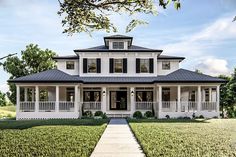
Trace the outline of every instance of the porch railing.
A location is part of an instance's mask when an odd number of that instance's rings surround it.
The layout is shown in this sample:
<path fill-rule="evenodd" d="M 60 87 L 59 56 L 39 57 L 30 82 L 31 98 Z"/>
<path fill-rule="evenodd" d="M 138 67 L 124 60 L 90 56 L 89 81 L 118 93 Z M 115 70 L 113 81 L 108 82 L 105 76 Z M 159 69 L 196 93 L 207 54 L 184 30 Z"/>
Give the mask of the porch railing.
<path fill-rule="evenodd" d="M 28 102 L 20 102 L 20 104 L 19 108 L 20 112 L 34 112 L 35 110 L 35 102 L 31 102 L 27 101 Z"/>
<path fill-rule="evenodd" d="M 215 102 L 202 102 L 201 105 L 201 110 L 204 111 L 216 111 L 217 109 L 217 103 Z"/>
<path fill-rule="evenodd" d="M 55 106 L 56 102 L 54 101 L 40 101 L 39 104 L 39 112 L 55 112 Z"/>
<path fill-rule="evenodd" d="M 154 105 L 154 102 L 135 102 L 136 110 L 152 110 L 152 106 Z"/>
<path fill-rule="evenodd" d="M 75 105 L 74 107 L 75 103 L 74 102 L 64 101 L 60 101 L 59 104 L 59 111 L 62 112 L 74 112 L 74 109 Z"/>
<path fill-rule="evenodd" d="M 185 102 L 181 101 L 181 112 L 192 112 L 197 111 L 197 102 L 191 101 L 187 101 Z"/>
<path fill-rule="evenodd" d="M 84 102 L 82 103 L 83 105 L 84 110 L 101 110 L 101 102 Z"/>
<path fill-rule="evenodd" d="M 177 112 L 177 111 L 178 106 L 177 108 L 177 102 L 175 101 L 162 101 L 162 111 L 165 112 Z"/>

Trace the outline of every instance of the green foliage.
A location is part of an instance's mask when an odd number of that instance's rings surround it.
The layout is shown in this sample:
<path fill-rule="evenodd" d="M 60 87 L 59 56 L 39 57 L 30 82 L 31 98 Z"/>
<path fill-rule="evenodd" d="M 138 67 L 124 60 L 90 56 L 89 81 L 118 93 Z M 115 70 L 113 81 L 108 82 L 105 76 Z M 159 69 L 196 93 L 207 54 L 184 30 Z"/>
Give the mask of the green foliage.
<path fill-rule="evenodd" d="M 146 111 L 144 114 L 145 117 L 147 118 L 154 117 L 153 113 L 150 111 Z"/>
<path fill-rule="evenodd" d="M 133 113 L 133 117 L 139 119 L 141 119 L 143 117 L 141 112 L 140 111 L 136 111 Z"/>
<path fill-rule="evenodd" d="M 94 115 L 95 116 L 101 116 L 102 117 L 103 116 L 103 112 L 101 111 L 96 111 Z"/>
<path fill-rule="evenodd" d="M 14 118 L 16 116 L 15 107 L 16 106 L 2 106 L 4 107 L 0 107 L 0 119 L 3 118 L 9 119 L 10 118 Z"/>
<path fill-rule="evenodd" d="M 12 57 L 8 57 L 4 63 L 2 64 L 5 71 L 9 73 L 10 74 L 10 78 L 8 79 L 14 79 L 23 76 L 44 71 L 49 69 L 53 69 L 55 67 L 55 63 L 56 62 L 51 59 L 56 55 L 56 53 L 52 51 L 47 49 L 43 50 L 38 47 L 38 45 L 31 44 L 27 45 L 25 50 L 21 51 L 21 58 L 15 57 L 17 56 Z M 10 92 L 7 93 L 7 95 L 11 101 L 11 102 L 15 104 L 16 102 L 16 88 L 15 84 L 9 82 L 9 86 Z"/>
<path fill-rule="evenodd" d="M 5 94 L 0 91 L 0 106 L 6 106 L 7 104 L 6 98 L 6 94 Z"/>
<path fill-rule="evenodd" d="M 1 139 L 0 146 L 0 153 L 2 157 L 15 156 L 67 156 L 74 157 L 79 156 L 83 157 L 90 156 L 93 150 L 101 136 L 106 127 L 106 120 L 40 120 L 29 120 L 27 121 L 4 121 L 0 123 L 0 139 Z"/>
<path fill-rule="evenodd" d="M 234 144 L 236 141 L 236 132 L 236 120 L 227 119 L 221 120 L 223 119 L 208 120 L 196 122 L 195 120 L 150 120 L 146 119 L 144 120 L 130 120 L 129 123 L 134 133 L 141 145 L 147 157 L 166 156 L 180 156 L 178 157 L 187 156 L 199 157 L 206 156 L 236 156 L 236 149 Z"/>
<path fill-rule="evenodd" d="M 112 13 L 121 14 L 125 14 L 129 16 L 132 20 L 131 21 L 126 28 L 127 33 L 128 32 L 138 25 L 148 23 L 139 19 L 133 19 L 132 15 L 137 14 L 146 14 L 157 15 L 157 9 L 159 6 L 165 9 L 173 2 L 175 9 L 180 10 L 180 0 L 159 0 L 159 4 L 152 0 L 123 0 L 125 1 L 117 0 L 108 0 L 104 1 L 98 0 L 63 0 L 62 2 L 59 0 L 60 5 L 60 9 L 58 13 L 62 18 L 63 16 L 62 24 L 65 28 L 64 29 L 64 33 L 67 33 L 71 35 L 75 33 L 86 32 L 90 34 L 96 30 L 104 30 L 107 32 L 115 32 L 118 30 L 110 20 L 110 16 Z"/>
<path fill-rule="evenodd" d="M 102 117 L 104 119 L 108 119 L 107 115 L 106 114 L 105 112 Z"/>
<path fill-rule="evenodd" d="M 89 117 L 89 118 L 93 117 L 93 115 L 92 111 L 85 111 L 84 114 L 85 117 Z"/>

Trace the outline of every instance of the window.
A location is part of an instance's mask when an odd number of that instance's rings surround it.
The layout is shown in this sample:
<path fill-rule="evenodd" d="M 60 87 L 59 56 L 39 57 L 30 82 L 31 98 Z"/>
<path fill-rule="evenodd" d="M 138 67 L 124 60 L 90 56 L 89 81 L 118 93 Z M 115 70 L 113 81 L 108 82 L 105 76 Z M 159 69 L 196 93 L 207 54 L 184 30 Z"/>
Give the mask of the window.
<path fill-rule="evenodd" d="M 97 73 L 97 68 L 96 59 L 88 59 L 87 61 L 87 65 L 88 73 Z"/>
<path fill-rule="evenodd" d="M 136 91 L 136 101 L 139 102 L 147 101 L 148 102 L 152 102 L 153 100 L 153 92 L 151 91 Z"/>
<path fill-rule="evenodd" d="M 113 49 L 124 49 L 124 42 L 113 42 Z"/>
<path fill-rule="evenodd" d="M 84 91 L 84 101 L 87 102 L 92 102 L 90 101 L 95 102 L 93 101 L 98 102 L 102 99 L 101 98 L 100 93 L 102 92 L 99 91 Z"/>
<path fill-rule="evenodd" d="M 74 69 L 74 63 L 75 65 L 74 61 L 67 61 L 66 64 L 66 69 Z"/>
<path fill-rule="evenodd" d="M 190 92 L 189 101 L 191 101 L 195 102 L 196 100 L 196 92 L 194 91 L 192 91 Z"/>
<path fill-rule="evenodd" d="M 162 93 L 162 101 L 170 101 L 170 88 L 163 88 Z"/>
<path fill-rule="evenodd" d="M 66 91 L 66 100 L 72 102 L 76 99 L 74 99 L 75 95 L 74 88 L 67 88 Z"/>
<path fill-rule="evenodd" d="M 162 69 L 165 70 L 170 70 L 170 62 L 169 61 L 165 61 L 163 62 L 162 63 Z"/>
<path fill-rule="evenodd" d="M 114 59 L 114 72 L 117 73 L 122 73 L 123 71 L 123 59 Z"/>
<path fill-rule="evenodd" d="M 205 89 L 205 102 L 209 102 L 210 98 L 209 89 Z"/>
<path fill-rule="evenodd" d="M 149 59 L 140 59 L 140 72 L 143 73 L 148 73 L 149 71 Z"/>

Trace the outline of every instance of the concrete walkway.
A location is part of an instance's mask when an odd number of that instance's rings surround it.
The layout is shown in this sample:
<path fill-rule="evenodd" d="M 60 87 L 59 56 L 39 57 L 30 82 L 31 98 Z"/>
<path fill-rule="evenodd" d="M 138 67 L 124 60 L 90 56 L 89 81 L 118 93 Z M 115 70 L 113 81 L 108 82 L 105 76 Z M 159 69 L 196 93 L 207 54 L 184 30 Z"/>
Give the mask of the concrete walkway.
<path fill-rule="evenodd" d="M 128 125 L 126 120 L 124 119 L 111 119 L 110 122 L 107 127 L 98 143 L 95 148 L 91 156 L 92 157 L 141 157 L 145 156 L 140 146 L 136 140 Z"/>

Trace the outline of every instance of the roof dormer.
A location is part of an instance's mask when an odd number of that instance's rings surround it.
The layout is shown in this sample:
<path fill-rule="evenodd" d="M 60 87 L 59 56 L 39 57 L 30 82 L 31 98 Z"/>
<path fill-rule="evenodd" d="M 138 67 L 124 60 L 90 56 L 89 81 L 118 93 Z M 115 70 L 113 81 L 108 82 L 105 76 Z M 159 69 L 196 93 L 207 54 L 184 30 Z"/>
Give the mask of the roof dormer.
<path fill-rule="evenodd" d="M 114 36 L 110 36 L 104 37 L 105 46 L 112 50 L 118 50 L 127 49 L 132 45 L 132 41 L 133 37 L 126 36 L 122 35 L 112 35 Z"/>

